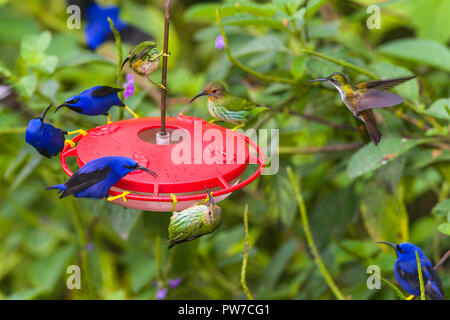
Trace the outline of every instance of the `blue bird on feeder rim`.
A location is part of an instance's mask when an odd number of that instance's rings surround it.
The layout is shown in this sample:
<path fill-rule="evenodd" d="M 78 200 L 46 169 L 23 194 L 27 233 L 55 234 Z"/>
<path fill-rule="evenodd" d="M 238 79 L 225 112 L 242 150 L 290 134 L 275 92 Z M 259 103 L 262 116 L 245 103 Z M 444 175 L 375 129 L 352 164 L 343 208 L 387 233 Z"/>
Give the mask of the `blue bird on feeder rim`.
<path fill-rule="evenodd" d="M 123 91 L 123 88 L 115 88 L 107 86 L 95 86 L 67 99 L 64 103 L 58 106 L 55 112 L 64 107 L 81 114 L 93 116 L 102 115 L 106 115 L 108 118 L 108 124 L 111 123 L 109 112 L 112 106 L 116 106 L 123 107 L 132 114 L 135 118 L 139 118 L 139 116 L 133 112 L 130 108 L 121 101 L 118 95 L 118 92 Z"/>
<path fill-rule="evenodd" d="M 412 299 L 416 296 L 420 296 L 420 284 L 419 280 L 416 256 L 416 251 L 419 257 L 422 272 L 425 294 L 429 295 L 432 300 L 440 300 L 444 299 L 444 293 L 441 281 L 431 262 L 419 247 L 413 244 L 405 242 L 397 245 L 389 242 L 380 241 L 376 243 L 388 245 L 394 248 L 397 256 L 397 259 L 394 266 L 394 274 L 398 282 L 405 291 L 412 295 L 407 299 Z"/>
<path fill-rule="evenodd" d="M 108 193 L 111 187 L 117 183 L 120 179 L 129 173 L 138 170 L 147 172 L 157 179 L 157 174 L 153 171 L 145 167 L 141 166 L 134 160 L 130 158 L 121 156 L 108 156 L 95 159 L 88 162 L 69 178 L 65 183 L 47 187 L 46 190 L 58 189 L 60 194 L 60 199 L 72 195 L 78 198 L 90 198 L 97 199 L 106 198 L 109 202 L 122 197 L 125 203 L 127 201 L 126 197 L 130 192 L 126 191 L 119 195 L 112 197 L 108 197 Z"/>
<path fill-rule="evenodd" d="M 55 156 L 60 153 L 66 144 L 74 146 L 74 142 L 65 138 L 65 135 L 70 135 L 75 133 L 79 133 L 86 135 L 85 131 L 81 129 L 69 132 L 63 130 L 55 127 L 53 125 L 43 122 L 47 113 L 54 104 L 50 104 L 42 113 L 40 116 L 29 121 L 26 131 L 25 137 L 25 141 L 31 145 L 42 155 L 48 158 Z"/>

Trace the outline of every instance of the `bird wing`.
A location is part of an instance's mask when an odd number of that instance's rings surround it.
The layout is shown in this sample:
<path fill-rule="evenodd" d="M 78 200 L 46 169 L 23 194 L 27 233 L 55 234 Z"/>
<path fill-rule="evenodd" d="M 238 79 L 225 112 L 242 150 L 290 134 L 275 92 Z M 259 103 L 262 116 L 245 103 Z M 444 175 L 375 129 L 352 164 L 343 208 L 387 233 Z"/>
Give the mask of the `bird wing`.
<path fill-rule="evenodd" d="M 243 98 L 230 95 L 227 95 L 226 100 L 226 107 L 228 110 L 235 111 L 250 110 L 256 107 L 257 106 L 255 103 Z"/>
<path fill-rule="evenodd" d="M 171 218 L 169 229 L 169 242 L 175 244 L 181 242 L 188 241 L 196 238 L 196 236 L 187 237 L 190 234 L 196 234 L 196 231 L 200 229 L 203 223 L 203 217 L 205 213 L 205 206 L 199 205 L 201 206 L 192 207 L 187 209 L 180 212 L 174 212 Z"/>
<path fill-rule="evenodd" d="M 373 89 L 384 90 L 388 90 L 392 88 L 397 85 L 412 79 L 416 77 L 415 75 L 411 76 L 405 77 L 381 80 L 377 80 L 364 82 L 357 85 L 358 89 Z"/>
<path fill-rule="evenodd" d="M 91 92 L 91 95 L 94 96 L 98 97 L 105 96 L 125 90 L 122 88 L 115 88 L 107 86 L 100 86 L 100 87 L 96 89 Z"/>
<path fill-rule="evenodd" d="M 444 297 L 444 293 L 442 283 L 438 274 L 435 269 L 431 266 L 426 266 L 422 268 L 423 273 L 428 277 L 429 281 L 425 282 L 425 291 L 430 295 L 431 299 L 443 299 Z"/>
<path fill-rule="evenodd" d="M 358 95 L 355 95 L 356 100 L 357 112 L 363 111 L 368 109 L 389 107 L 403 102 L 403 98 L 393 93 L 389 92 L 382 91 L 374 89 L 362 89 Z"/>
<path fill-rule="evenodd" d="M 111 170 L 112 169 L 108 166 L 103 167 L 103 168 L 88 172 L 81 172 L 79 171 L 72 175 L 65 184 L 66 188 L 62 194 L 60 198 L 66 197 L 70 195 L 73 195 L 90 187 L 98 183 L 106 178 Z"/>

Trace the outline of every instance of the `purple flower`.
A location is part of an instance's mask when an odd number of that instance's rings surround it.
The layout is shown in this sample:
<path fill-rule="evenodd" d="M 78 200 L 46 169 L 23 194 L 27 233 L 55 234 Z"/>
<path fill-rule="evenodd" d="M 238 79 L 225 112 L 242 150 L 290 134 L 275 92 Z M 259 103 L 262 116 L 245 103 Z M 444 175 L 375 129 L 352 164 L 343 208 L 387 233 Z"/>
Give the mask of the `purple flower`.
<path fill-rule="evenodd" d="M 94 244 L 93 243 L 89 243 L 86 245 L 88 251 L 89 250 L 93 250 L 94 246 Z"/>
<path fill-rule="evenodd" d="M 224 39 L 222 36 L 223 35 L 220 35 L 216 37 L 215 42 L 215 46 L 217 49 L 221 49 L 225 48 L 225 44 Z"/>
<path fill-rule="evenodd" d="M 177 278 L 175 279 L 169 279 L 168 282 L 171 289 L 174 289 L 182 282 L 182 278 Z"/>
<path fill-rule="evenodd" d="M 158 290 L 156 295 L 156 299 L 159 300 L 163 300 L 166 296 L 168 292 L 168 289 L 166 288 L 162 288 Z"/>
<path fill-rule="evenodd" d="M 125 99 L 126 99 L 132 95 L 133 95 L 135 90 L 134 83 L 134 79 L 133 74 L 127 74 L 127 78 L 126 76 L 127 81 L 123 84 L 123 86 L 125 89 L 125 90 L 123 94 Z"/>

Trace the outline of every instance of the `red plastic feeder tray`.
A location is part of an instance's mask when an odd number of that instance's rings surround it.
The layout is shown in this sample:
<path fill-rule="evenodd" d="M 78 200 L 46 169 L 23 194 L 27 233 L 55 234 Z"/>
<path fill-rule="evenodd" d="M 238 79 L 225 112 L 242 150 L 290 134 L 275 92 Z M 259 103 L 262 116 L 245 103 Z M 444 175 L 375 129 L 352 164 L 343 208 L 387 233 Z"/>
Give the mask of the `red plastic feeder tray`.
<path fill-rule="evenodd" d="M 216 202 L 223 200 L 234 191 L 244 187 L 256 179 L 261 173 L 265 163 L 265 157 L 259 146 L 246 136 L 223 127 L 209 123 L 199 118 L 184 116 L 166 119 L 166 131 L 170 133 L 172 141 L 167 145 L 159 145 L 155 143 L 156 133 L 160 131 L 160 118 L 141 118 L 121 121 L 91 129 L 86 136 L 78 135 L 73 141 L 78 143 L 75 147 L 66 146 L 61 153 L 60 159 L 63 170 L 70 176 L 73 174 L 66 162 L 67 157 L 75 157 L 79 167 L 96 158 L 107 156 L 124 156 L 132 158 L 140 164 L 154 171 L 159 175 L 156 179 L 146 172 L 138 171 L 130 173 L 113 186 L 109 193 L 112 197 L 126 191 L 130 191 L 126 202 L 121 199 L 113 200 L 115 204 L 134 209 L 149 211 L 170 211 L 172 204 L 171 193 L 175 194 L 178 200 L 175 210 L 183 210 L 206 198 L 205 186 L 211 191 Z M 248 177 L 242 181 L 244 172 Z M 253 174 L 246 173 L 254 169 Z"/>

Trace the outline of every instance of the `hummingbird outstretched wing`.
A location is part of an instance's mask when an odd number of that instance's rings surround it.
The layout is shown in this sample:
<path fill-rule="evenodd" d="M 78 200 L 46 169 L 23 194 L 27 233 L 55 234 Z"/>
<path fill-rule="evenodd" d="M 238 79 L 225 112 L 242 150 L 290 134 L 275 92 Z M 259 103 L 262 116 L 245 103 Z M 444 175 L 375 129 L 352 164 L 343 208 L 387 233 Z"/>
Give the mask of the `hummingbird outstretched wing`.
<path fill-rule="evenodd" d="M 109 95 L 115 93 L 117 93 L 124 90 L 123 88 L 115 88 L 107 86 L 101 86 L 93 91 L 92 91 L 91 95 L 97 97 L 99 97 Z"/>
<path fill-rule="evenodd" d="M 368 109 L 389 107 L 403 102 L 403 98 L 391 92 L 376 90 L 378 89 L 361 89 L 359 93 L 354 96 L 356 101 L 357 110 L 355 111 L 360 112 Z"/>
<path fill-rule="evenodd" d="M 364 82 L 357 85 L 358 89 L 368 89 L 387 90 L 391 89 L 395 86 L 412 79 L 416 77 L 417 76 L 413 75 L 412 76 L 397 78 L 388 79 L 382 80 L 376 80 Z"/>

